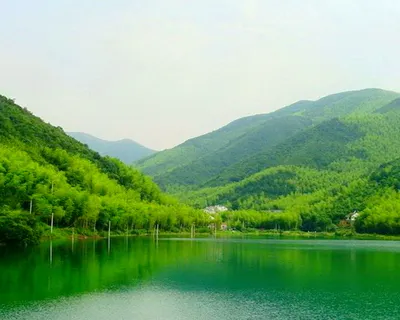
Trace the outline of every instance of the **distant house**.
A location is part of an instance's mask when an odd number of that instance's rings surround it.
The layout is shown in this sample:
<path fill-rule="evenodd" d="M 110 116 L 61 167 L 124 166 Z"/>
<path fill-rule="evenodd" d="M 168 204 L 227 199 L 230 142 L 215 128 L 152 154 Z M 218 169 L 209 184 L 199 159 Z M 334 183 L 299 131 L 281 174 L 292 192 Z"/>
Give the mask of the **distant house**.
<path fill-rule="evenodd" d="M 359 213 L 356 211 L 355 211 L 351 213 L 346 216 L 346 220 L 350 222 L 354 222 L 359 216 Z"/>
<path fill-rule="evenodd" d="M 216 205 L 214 206 L 210 206 L 205 208 L 204 211 L 207 213 L 212 214 L 216 214 L 216 213 L 228 211 L 228 208 L 224 206 L 220 205 Z"/>

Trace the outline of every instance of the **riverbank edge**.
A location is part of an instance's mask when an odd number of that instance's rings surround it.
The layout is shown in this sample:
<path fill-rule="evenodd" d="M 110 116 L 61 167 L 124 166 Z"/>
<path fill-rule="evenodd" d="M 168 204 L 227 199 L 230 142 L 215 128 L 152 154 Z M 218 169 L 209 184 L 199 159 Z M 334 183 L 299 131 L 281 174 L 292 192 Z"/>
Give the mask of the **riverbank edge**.
<path fill-rule="evenodd" d="M 210 232 L 196 232 L 195 236 L 201 237 L 214 236 L 218 238 L 253 237 L 263 237 L 295 239 L 326 239 L 349 240 L 377 240 L 400 241 L 400 235 L 363 234 L 350 231 L 346 232 L 315 232 L 293 231 L 259 230 L 248 232 L 234 231 L 219 231 L 215 234 Z M 53 234 L 47 232 L 41 237 L 41 241 L 69 239 L 100 239 L 107 238 L 109 234 L 105 231 L 97 232 L 86 232 L 81 233 L 72 229 L 61 229 L 55 228 Z M 111 232 L 109 237 L 126 237 L 155 236 L 154 232 L 149 232 L 142 230 L 134 230 L 128 233 L 118 232 Z M 183 231 L 181 232 L 159 232 L 158 237 L 171 237 L 175 236 L 180 237 L 192 237 L 190 232 Z"/>

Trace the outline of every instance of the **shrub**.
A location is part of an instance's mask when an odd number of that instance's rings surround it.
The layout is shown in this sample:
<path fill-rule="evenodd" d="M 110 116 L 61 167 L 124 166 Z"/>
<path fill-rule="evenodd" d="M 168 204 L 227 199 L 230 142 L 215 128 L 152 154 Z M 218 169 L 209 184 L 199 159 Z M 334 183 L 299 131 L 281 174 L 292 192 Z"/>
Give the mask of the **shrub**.
<path fill-rule="evenodd" d="M 41 233 L 40 228 L 37 228 L 36 221 L 33 216 L 29 214 L 16 211 L 12 211 L 2 208 L 0 211 L 0 243 L 22 245 L 35 244 L 40 241 Z"/>

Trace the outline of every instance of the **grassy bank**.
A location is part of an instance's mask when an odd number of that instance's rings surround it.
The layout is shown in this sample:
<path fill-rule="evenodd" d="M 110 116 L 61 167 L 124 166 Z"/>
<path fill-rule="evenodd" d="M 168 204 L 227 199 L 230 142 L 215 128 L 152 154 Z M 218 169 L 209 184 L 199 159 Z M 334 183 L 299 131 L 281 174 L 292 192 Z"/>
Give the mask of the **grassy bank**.
<path fill-rule="evenodd" d="M 336 239 L 373 240 L 400 240 L 400 235 L 361 234 L 350 230 L 342 230 L 335 232 L 315 232 L 291 231 L 261 230 L 246 230 L 242 231 L 218 231 L 216 235 L 217 238 L 254 237 L 261 237 L 285 239 Z M 50 228 L 46 228 L 41 239 L 44 241 L 52 239 L 70 239 L 73 237 L 77 239 L 100 238 L 108 237 L 108 232 L 83 229 L 67 228 L 54 228 L 51 235 Z M 111 231 L 111 237 L 128 236 L 154 236 L 154 233 L 144 229 L 134 230 L 129 232 L 115 231 Z M 191 238 L 191 233 L 187 231 L 178 232 L 160 231 L 159 233 L 159 237 L 170 237 L 175 236 Z M 205 230 L 201 230 L 195 233 L 195 236 L 202 237 L 215 236 L 215 234 Z"/>
<path fill-rule="evenodd" d="M 363 234 L 348 230 L 342 230 L 335 232 L 307 232 L 295 230 L 293 231 L 260 230 L 259 230 L 253 230 L 249 231 L 245 231 L 241 232 L 235 231 L 222 231 L 217 233 L 217 236 L 222 237 L 237 237 L 249 236 L 247 237 L 255 236 L 276 238 L 299 239 L 343 239 L 366 240 L 400 240 L 400 235 L 392 235 L 370 234 Z"/>
<path fill-rule="evenodd" d="M 70 228 L 53 228 L 53 232 L 52 234 L 50 228 L 45 228 L 42 235 L 41 240 L 46 241 L 52 239 L 70 239 L 73 237 L 77 239 L 104 238 L 108 237 L 108 231 L 101 231 L 84 229 Z M 154 230 L 149 231 L 144 229 L 135 229 L 128 232 L 126 231 L 111 231 L 110 234 L 111 237 L 134 236 L 154 236 Z M 191 233 L 187 231 L 176 232 L 168 231 L 159 231 L 159 237 L 174 236 L 186 237 L 190 237 Z M 200 230 L 195 233 L 198 236 L 206 236 L 211 235 L 211 232 L 203 230 Z"/>

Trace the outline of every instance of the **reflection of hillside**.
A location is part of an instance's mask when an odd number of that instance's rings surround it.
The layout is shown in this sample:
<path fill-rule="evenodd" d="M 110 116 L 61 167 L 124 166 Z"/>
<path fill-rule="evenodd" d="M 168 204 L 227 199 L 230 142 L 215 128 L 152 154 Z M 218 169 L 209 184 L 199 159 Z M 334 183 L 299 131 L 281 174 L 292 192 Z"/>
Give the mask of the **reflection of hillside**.
<path fill-rule="evenodd" d="M 384 284 L 395 293 L 400 281 L 392 278 L 393 272 L 381 272 L 394 270 L 400 263 L 400 256 L 394 247 L 387 247 L 384 251 L 366 247 L 359 247 L 333 241 L 322 244 L 318 241 L 303 242 L 257 240 L 251 241 L 232 240 L 228 241 L 205 239 L 192 241 L 187 239 L 179 240 L 160 240 L 157 245 L 152 238 L 120 238 L 112 240 L 110 254 L 105 240 L 76 242 L 73 249 L 70 243 L 53 243 L 52 264 L 49 260 L 49 244 L 16 252 L 3 253 L 0 263 L 0 301 L 5 303 L 19 301 L 39 300 L 79 294 L 107 289 L 120 289 L 144 285 L 149 282 L 182 290 L 240 291 L 254 290 L 279 292 L 283 290 L 295 293 L 303 290 L 328 291 L 350 289 L 359 292 L 371 287 L 371 283 L 377 286 Z"/>

